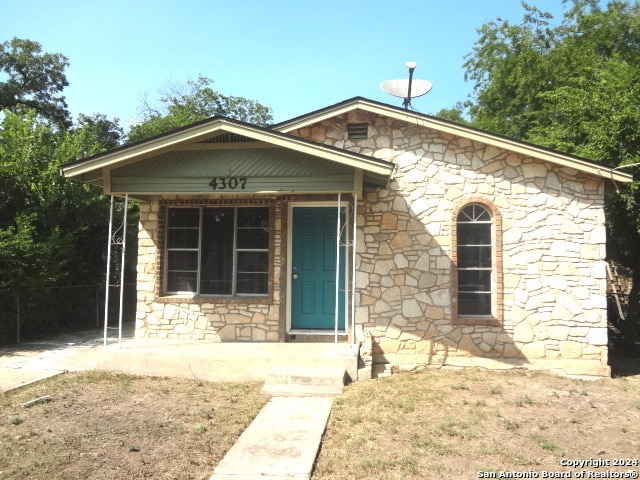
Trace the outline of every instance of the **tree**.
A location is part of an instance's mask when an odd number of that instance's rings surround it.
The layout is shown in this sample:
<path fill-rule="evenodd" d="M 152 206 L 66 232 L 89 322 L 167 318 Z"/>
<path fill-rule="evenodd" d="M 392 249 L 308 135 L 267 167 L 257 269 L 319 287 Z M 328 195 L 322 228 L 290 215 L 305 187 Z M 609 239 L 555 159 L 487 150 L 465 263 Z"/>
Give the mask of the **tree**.
<path fill-rule="evenodd" d="M 133 142 L 156 136 L 186 125 L 215 116 L 225 116 L 259 125 L 268 125 L 272 120 L 272 111 L 258 102 L 241 97 L 227 96 L 212 89 L 213 81 L 206 77 L 201 76 L 196 80 L 190 80 L 183 84 L 170 84 L 159 91 L 159 105 L 155 105 L 145 98 L 140 112 L 143 119 L 141 123 L 133 127 L 129 133 L 128 141 Z"/>
<path fill-rule="evenodd" d="M 117 118 L 110 120 L 104 114 L 95 114 L 91 116 L 80 114 L 77 121 L 77 126 L 73 130 L 87 137 L 84 141 L 85 145 L 90 146 L 91 150 L 82 153 L 82 157 L 87 157 L 99 153 L 99 152 L 116 148 L 121 145 L 124 136 L 124 132 Z"/>
<path fill-rule="evenodd" d="M 100 191 L 81 183 L 60 178 L 58 171 L 60 165 L 97 149 L 92 133 L 85 128 L 78 128 L 70 132 L 58 131 L 37 119 L 34 111 L 24 117 L 6 110 L 0 126 L 0 185 L 4 189 L 0 200 L 0 287 L 23 288 L 39 288 L 56 285 L 94 283 L 103 268 L 102 251 L 94 251 L 96 241 L 103 245 L 106 234 L 107 203 Z"/>
<path fill-rule="evenodd" d="M 70 123 L 63 91 L 67 84 L 65 72 L 68 62 L 64 55 L 43 53 L 38 42 L 15 39 L 0 44 L 0 142 L 0 294 L 0 316 L 7 314 L 5 298 L 18 298 L 32 310 L 32 325 L 39 334 L 86 325 L 87 318 L 93 323 L 93 315 L 88 316 L 82 302 L 87 300 L 95 306 L 97 288 L 104 280 L 104 259 L 107 246 L 108 200 L 100 190 L 82 183 L 60 178 L 59 165 L 119 146 L 124 134 L 116 119 L 110 120 L 104 115 L 80 115 L 76 124 Z M 72 287 L 68 302 L 62 301 L 56 287 Z M 0 329 L 0 343 L 9 340 L 6 329 Z"/>
<path fill-rule="evenodd" d="M 527 141 L 606 163 L 610 167 L 640 162 L 640 5 L 618 0 L 612 1 L 603 9 L 598 0 L 573 0 L 566 10 L 561 23 L 553 25 L 553 16 L 525 3 L 523 21 L 518 26 L 500 19 L 486 23 L 479 30 L 479 38 L 465 63 L 466 77 L 474 82 L 474 93 L 466 107 L 472 125 L 520 140 Z M 609 256 L 630 269 L 633 275 L 632 301 L 626 321 L 622 323 L 625 345 L 635 349 L 640 315 L 640 222 L 640 197 L 638 184 L 634 184 L 620 194 L 607 199 L 607 214 L 610 237 Z"/>
<path fill-rule="evenodd" d="M 20 114 L 4 110 L 0 116 L 0 289 L 4 298 L 18 298 L 30 317 L 30 331 L 38 335 L 78 328 L 86 328 L 88 320 L 93 325 L 96 296 L 105 287 L 100 287 L 104 280 L 104 261 L 107 244 L 108 201 L 100 190 L 83 183 L 60 178 L 59 166 L 70 161 L 105 149 L 92 125 L 78 126 L 67 131 L 58 129 L 38 117 L 34 111 L 27 111 Z M 0 344 L 14 339 L 5 329 L 0 329 Z M 0 316 L 8 314 L 6 308 L 0 308 Z M 60 298 L 64 292 L 66 300 Z"/>
<path fill-rule="evenodd" d="M 69 115 L 65 99 L 61 92 L 68 84 L 65 71 L 69 64 L 67 57 L 58 53 L 43 53 L 40 43 L 29 40 L 14 38 L 0 44 L 0 72 L 4 73 L 6 77 L 5 81 L 0 81 L 0 110 L 7 109 L 13 111 L 26 107 L 34 110 L 44 118 L 59 125 L 70 126 Z"/>

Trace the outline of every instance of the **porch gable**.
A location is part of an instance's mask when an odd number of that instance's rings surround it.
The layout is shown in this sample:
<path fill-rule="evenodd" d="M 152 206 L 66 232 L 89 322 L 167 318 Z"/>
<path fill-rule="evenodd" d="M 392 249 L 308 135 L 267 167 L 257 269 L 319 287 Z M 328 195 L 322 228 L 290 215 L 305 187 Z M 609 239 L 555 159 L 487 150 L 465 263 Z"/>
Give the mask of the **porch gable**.
<path fill-rule="evenodd" d="M 142 200 L 151 196 L 169 194 L 205 194 L 310 193 L 361 192 L 364 181 L 379 185 L 387 182 L 394 168 L 393 163 L 268 129 L 225 118 L 214 118 L 167 134 L 62 166 L 60 170 L 62 177 L 73 178 L 102 187 L 104 193 L 120 195 L 131 194 Z"/>

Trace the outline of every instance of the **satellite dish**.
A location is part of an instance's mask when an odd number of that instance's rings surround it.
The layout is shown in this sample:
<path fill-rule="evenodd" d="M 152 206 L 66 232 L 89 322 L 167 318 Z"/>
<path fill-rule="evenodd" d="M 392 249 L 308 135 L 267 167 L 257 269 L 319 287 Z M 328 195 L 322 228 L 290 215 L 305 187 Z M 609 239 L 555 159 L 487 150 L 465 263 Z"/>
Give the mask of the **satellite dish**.
<path fill-rule="evenodd" d="M 381 83 L 382 90 L 391 95 L 396 97 L 405 98 L 409 96 L 409 79 L 399 79 L 397 80 L 388 80 Z M 411 92 L 411 98 L 419 97 L 429 92 L 432 88 L 432 83 L 426 80 L 416 79 L 412 81 Z"/>
<path fill-rule="evenodd" d="M 413 72 L 416 66 L 416 62 L 407 62 L 406 65 L 409 70 L 409 78 L 406 80 L 391 80 L 385 81 L 380 84 L 382 90 L 393 96 L 404 98 L 403 106 L 408 109 L 412 98 L 418 97 L 424 95 L 430 91 L 433 86 L 431 82 L 419 79 L 413 80 Z"/>

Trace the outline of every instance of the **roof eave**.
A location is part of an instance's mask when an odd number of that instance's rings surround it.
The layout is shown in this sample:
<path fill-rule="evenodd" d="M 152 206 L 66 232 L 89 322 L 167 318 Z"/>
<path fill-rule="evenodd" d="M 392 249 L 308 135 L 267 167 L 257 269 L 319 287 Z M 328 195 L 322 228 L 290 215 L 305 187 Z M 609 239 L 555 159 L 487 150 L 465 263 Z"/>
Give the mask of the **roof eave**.
<path fill-rule="evenodd" d="M 356 168 L 365 170 L 375 175 L 381 175 L 388 176 L 392 173 L 394 166 L 391 162 L 362 155 L 286 134 L 281 132 L 251 125 L 224 118 L 217 118 L 210 121 L 197 124 L 191 127 L 157 137 L 126 147 L 121 148 L 79 161 L 73 162 L 60 167 L 60 173 L 63 177 L 72 178 L 97 170 L 109 169 L 115 166 L 131 161 L 138 161 L 197 142 L 209 137 L 217 132 L 225 132 L 248 136 L 254 140 L 279 147 L 292 149 Z"/>
<path fill-rule="evenodd" d="M 408 110 L 372 101 L 361 97 L 357 97 L 329 107 L 278 124 L 272 127 L 281 132 L 286 133 L 358 109 L 435 129 L 442 132 L 454 135 L 463 136 L 472 140 L 543 160 L 617 182 L 628 183 L 633 182 L 633 176 L 627 173 L 616 171 L 602 164 L 527 143 L 515 140 L 488 132 L 447 121 L 431 116 L 412 112 Z"/>
<path fill-rule="evenodd" d="M 202 123 L 190 128 L 152 138 L 146 141 L 123 147 L 64 165 L 60 166 L 60 172 L 63 177 L 72 178 L 99 169 L 107 168 L 120 163 L 134 159 L 139 160 L 171 150 L 185 144 L 198 141 L 199 139 L 208 137 L 221 120 L 216 119 L 210 122 Z"/>

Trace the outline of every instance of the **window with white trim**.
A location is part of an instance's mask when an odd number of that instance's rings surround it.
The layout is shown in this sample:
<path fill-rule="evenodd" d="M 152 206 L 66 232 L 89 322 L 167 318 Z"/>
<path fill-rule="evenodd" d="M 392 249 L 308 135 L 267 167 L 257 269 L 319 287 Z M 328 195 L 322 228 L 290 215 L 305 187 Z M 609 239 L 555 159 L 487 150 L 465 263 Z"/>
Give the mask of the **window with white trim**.
<path fill-rule="evenodd" d="M 493 222 L 489 210 L 479 204 L 470 204 L 461 209 L 456 219 L 457 237 L 457 275 L 458 317 L 492 316 L 493 257 L 492 232 Z"/>
<path fill-rule="evenodd" d="M 193 294 L 219 296 L 251 296 L 268 295 L 269 219 L 269 207 L 182 207 L 167 209 L 165 289 L 167 294 Z"/>

